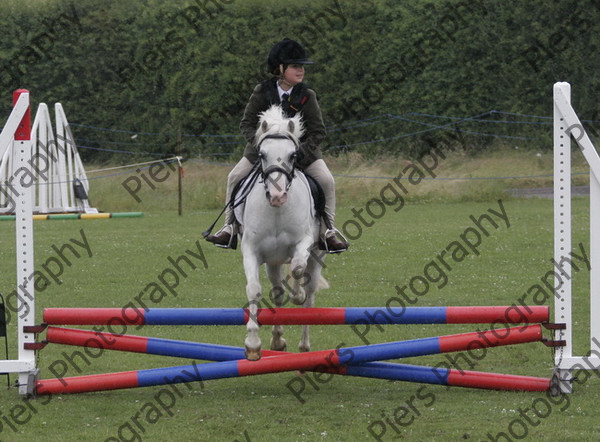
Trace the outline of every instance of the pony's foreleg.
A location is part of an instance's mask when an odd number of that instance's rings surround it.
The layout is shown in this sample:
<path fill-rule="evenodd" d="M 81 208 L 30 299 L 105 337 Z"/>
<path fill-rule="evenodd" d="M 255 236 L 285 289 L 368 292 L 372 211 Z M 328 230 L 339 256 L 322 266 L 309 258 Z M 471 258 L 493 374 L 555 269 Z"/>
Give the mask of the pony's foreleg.
<path fill-rule="evenodd" d="M 270 291 L 270 300 L 273 301 L 276 307 L 282 307 L 284 304 L 284 300 L 285 290 L 283 286 L 282 273 L 280 265 L 267 265 L 266 270 L 273 289 Z M 284 331 L 283 325 L 274 325 L 272 331 L 272 338 L 270 344 L 270 349 L 278 351 L 287 351 L 287 347 L 286 340 L 282 338 Z"/>
<path fill-rule="evenodd" d="M 260 266 L 256 258 L 246 251 L 244 251 L 244 266 L 247 282 L 246 291 L 248 302 L 249 318 L 247 324 L 247 335 L 245 341 L 245 352 L 247 360 L 257 360 L 261 358 L 261 341 L 258 333 L 259 327 L 257 317 L 259 300 L 261 295 L 261 287 L 259 277 L 259 270 Z"/>
<path fill-rule="evenodd" d="M 292 275 L 293 281 L 290 298 L 293 303 L 297 305 L 303 305 L 306 298 L 305 287 L 310 281 L 310 276 L 306 272 L 308 260 L 310 255 L 310 249 L 313 243 L 312 238 L 306 237 L 297 245 L 296 250 L 293 257 L 292 257 L 290 270 Z"/>

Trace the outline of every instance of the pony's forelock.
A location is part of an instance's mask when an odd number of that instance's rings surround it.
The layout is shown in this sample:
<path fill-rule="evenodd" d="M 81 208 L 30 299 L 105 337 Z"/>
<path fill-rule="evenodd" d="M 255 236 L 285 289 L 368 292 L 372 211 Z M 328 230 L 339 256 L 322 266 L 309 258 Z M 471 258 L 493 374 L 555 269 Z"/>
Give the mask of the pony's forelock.
<path fill-rule="evenodd" d="M 304 133 L 304 125 L 301 117 L 298 113 L 293 118 L 288 118 L 284 115 L 283 110 L 280 105 L 272 105 L 269 109 L 259 114 L 259 123 L 256 134 L 256 140 L 258 145 L 264 136 L 277 134 L 288 135 L 298 141 Z M 289 122 L 292 121 L 295 129 L 291 132 L 289 130 Z M 266 131 L 263 127 L 264 122 L 266 122 Z"/>

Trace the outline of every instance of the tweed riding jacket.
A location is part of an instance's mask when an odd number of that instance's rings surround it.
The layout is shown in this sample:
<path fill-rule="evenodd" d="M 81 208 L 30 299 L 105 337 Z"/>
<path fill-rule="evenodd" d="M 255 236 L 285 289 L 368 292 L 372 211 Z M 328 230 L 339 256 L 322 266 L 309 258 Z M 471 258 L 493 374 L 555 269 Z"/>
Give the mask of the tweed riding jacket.
<path fill-rule="evenodd" d="M 320 145 L 326 135 L 326 130 L 323 122 L 322 115 L 315 92 L 303 83 L 296 84 L 293 89 L 289 101 L 281 103 L 277 89 L 277 79 L 273 77 L 258 84 L 255 88 L 246 107 L 239 127 L 247 141 L 244 155 L 250 162 L 255 163 L 258 159 L 258 151 L 254 138 L 258 125 L 260 113 L 267 110 L 272 104 L 281 104 L 287 117 L 293 117 L 296 113 L 301 112 L 305 130 L 305 134 L 300 140 L 300 147 L 298 165 L 301 169 L 306 168 L 316 160 L 323 158 Z"/>

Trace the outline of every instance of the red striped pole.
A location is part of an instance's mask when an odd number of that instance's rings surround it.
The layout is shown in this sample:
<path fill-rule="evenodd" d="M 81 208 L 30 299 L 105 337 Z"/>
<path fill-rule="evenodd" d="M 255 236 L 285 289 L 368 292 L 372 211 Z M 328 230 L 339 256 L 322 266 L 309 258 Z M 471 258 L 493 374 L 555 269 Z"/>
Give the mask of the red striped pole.
<path fill-rule="evenodd" d="M 296 354 L 284 354 L 276 356 L 265 357 L 258 361 L 237 360 L 186 366 L 89 376 L 44 380 L 37 383 L 38 394 L 49 394 L 72 393 L 168 384 L 186 381 L 185 373 L 192 373 L 192 380 L 206 380 L 299 370 L 309 371 L 314 370 L 321 371 L 329 369 L 387 359 L 394 359 L 447 352 L 539 341 L 543 338 L 540 324 L 509 329 L 502 329 L 405 341 Z M 484 388 L 488 379 L 472 381 Z M 359 370 L 348 367 L 346 370 Z M 438 384 L 443 382 L 442 376 Z"/>
<path fill-rule="evenodd" d="M 536 377 L 469 371 L 437 367 L 418 366 L 403 364 L 380 362 L 369 362 L 361 364 L 327 369 L 326 371 L 342 375 L 365 377 L 475 388 L 527 391 L 548 391 L 550 383 L 549 379 Z M 238 347 L 134 336 L 121 336 L 103 332 L 52 327 L 47 328 L 47 342 L 53 343 L 132 352 L 144 353 L 212 361 L 240 360 L 244 358 L 244 349 Z M 263 350 L 263 357 L 276 356 L 286 353 L 277 351 Z"/>
<path fill-rule="evenodd" d="M 549 306 L 508 306 L 444 307 L 359 307 L 333 308 L 263 308 L 258 310 L 257 319 L 260 325 L 381 324 L 433 324 L 458 323 L 469 324 L 480 323 L 495 324 L 534 323 L 549 322 Z M 180 309 L 162 308 L 145 309 L 129 308 L 49 308 L 44 310 L 44 322 L 53 325 L 109 325 L 113 326 L 140 325 L 243 325 L 248 322 L 248 310 L 239 308 L 184 308 Z"/>

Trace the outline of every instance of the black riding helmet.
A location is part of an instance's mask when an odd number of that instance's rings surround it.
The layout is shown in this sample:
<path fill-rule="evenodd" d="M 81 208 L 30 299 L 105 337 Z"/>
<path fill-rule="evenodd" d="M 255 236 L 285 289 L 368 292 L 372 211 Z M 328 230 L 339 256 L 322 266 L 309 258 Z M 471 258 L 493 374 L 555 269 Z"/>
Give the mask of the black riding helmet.
<path fill-rule="evenodd" d="M 283 40 L 275 44 L 269 53 L 267 63 L 268 67 L 268 71 L 274 75 L 280 75 L 279 66 L 283 63 L 284 69 L 290 64 L 303 64 L 310 65 L 315 63 L 308 59 L 306 52 L 302 46 L 297 42 L 288 38 L 284 38 Z"/>

